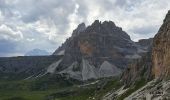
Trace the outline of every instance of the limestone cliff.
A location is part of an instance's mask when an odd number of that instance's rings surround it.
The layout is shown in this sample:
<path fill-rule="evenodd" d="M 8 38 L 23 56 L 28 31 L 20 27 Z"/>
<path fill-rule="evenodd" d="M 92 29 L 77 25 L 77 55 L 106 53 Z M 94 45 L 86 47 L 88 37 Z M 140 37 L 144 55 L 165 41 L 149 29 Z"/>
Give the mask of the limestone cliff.
<path fill-rule="evenodd" d="M 152 58 L 153 68 L 152 72 L 155 77 L 156 78 L 161 79 L 165 79 L 169 78 L 170 72 L 170 11 L 169 11 L 165 18 L 163 23 L 157 34 L 155 35 L 153 43 Z"/>

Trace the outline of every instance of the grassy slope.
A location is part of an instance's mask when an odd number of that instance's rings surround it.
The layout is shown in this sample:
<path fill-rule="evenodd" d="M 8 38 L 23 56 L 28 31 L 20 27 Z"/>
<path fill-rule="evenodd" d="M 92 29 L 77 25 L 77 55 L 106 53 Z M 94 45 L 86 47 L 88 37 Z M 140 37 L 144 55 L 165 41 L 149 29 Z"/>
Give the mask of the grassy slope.
<path fill-rule="evenodd" d="M 74 81 L 76 80 L 71 80 L 67 81 L 58 77 L 57 78 L 51 77 L 53 78 L 46 77 L 41 79 L 35 80 L 31 80 L 13 81 L 6 81 L 0 82 L 0 100 L 90 100 L 90 98 L 88 97 L 95 98 L 98 100 L 105 94 L 115 88 L 118 88 L 120 85 L 118 81 L 114 79 L 100 80 L 100 82 L 96 84 L 93 84 L 86 86 L 79 87 L 79 85 L 77 85 L 81 83 Z M 105 82 L 104 84 L 103 86 L 103 82 Z M 74 86 L 73 84 L 74 82 Z"/>
<path fill-rule="evenodd" d="M 74 93 L 71 95 L 65 96 L 67 97 L 62 97 L 61 100 L 95 100 L 93 99 L 97 100 L 101 100 L 102 97 L 107 93 L 111 91 L 113 91 L 121 87 L 122 85 L 117 79 L 109 78 L 107 79 L 102 79 L 96 84 L 90 85 L 83 87 L 75 89 Z"/>
<path fill-rule="evenodd" d="M 64 88 L 66 89 L 67 88 L 72 86 L 71 80 L 70 82 L 65 80 L 65 79 L 61 77 L 57 77 L 45 76 L 45 77 L 37 79 L 31 80 L 16 80 L 10 81 L 6 80 L 2 81 L 1 79 L 0 84 L 0 100 L 5 100 L 11 98 L 19 97 L 21 98 L 25 98 L 22 100 L 44 100 L 44 98 L 48 95 Z M 12 98 L 11 100 L 13 100 Z"/>

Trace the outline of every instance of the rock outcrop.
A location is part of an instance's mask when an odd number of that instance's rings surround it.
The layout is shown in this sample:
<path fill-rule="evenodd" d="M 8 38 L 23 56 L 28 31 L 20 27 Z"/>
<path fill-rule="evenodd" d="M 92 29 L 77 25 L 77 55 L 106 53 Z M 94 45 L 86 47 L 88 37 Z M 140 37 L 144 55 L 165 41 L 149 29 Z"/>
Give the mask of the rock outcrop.
<path fill-rule="evenodd" d="M 169 78 L 170 72 L 170 11 L 169 11 L 165 18 L 163 23 L 157 34 L 155 35 L 153 43 L 152 57 L 153 69 L 153 74 L 155 78 L 160 79 L 165 79 Z"/>

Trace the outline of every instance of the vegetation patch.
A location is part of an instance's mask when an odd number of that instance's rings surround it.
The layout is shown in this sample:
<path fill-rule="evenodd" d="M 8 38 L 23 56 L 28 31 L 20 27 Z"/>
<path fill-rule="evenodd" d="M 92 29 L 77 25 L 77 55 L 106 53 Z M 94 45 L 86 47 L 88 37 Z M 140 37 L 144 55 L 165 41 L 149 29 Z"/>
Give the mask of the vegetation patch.
<path fill-rule="evenodd" d="M 135 86 L 131 87 L 124 93 L 120 96 L 119 95 L 118 100 L 123 100 L 134 92 L 142 87 L 147 83 L 145 79 L 144 78 L 140 78 L 142 79 L 138 81 L 133 85 Z"/>

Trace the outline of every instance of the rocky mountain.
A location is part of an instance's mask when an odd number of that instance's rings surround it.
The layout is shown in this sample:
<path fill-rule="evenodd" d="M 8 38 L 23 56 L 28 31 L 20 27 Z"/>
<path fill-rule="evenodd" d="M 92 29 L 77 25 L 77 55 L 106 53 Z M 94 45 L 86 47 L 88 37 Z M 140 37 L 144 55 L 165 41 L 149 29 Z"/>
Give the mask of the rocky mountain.
<path fill-rule="evenodd" d="M 34 49 L 30 51 L 25 54 L 25 56 L 44 56 L 47 55 L 45 56 L 50 55 L 50 53 L 44 50 L 38 49 Z"/>
<path fill-rule="evenodd" d="M 146 46 L 140 45 L 136 43 L 131 40 L 129 35 L 119 27 L 115 25 L 113 21 L 107 21 L 101 22 L 97 20 L 89 26 L 87 28 L 84 23 L 78 25 L 77 29 L 74 30 L 71 37 L 67 39 L 65 43 L 64 43 L 52 54 L 55 55 L 63 55 L 63 57 L 60 61 L 53 64 L 54 71 L 49 71 L 47 72 L 54 73 L 66 74 L 70 77 L 75 78 L 81 80 L 87 80 L 92 78 L 96 79 L 97 78 L 113 76 L 120 75 L 123 69 L 126 68 L 127 64 L 132 60 L 140 58 L 144 51 L 145 53 L 146 51 Z"/>

